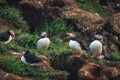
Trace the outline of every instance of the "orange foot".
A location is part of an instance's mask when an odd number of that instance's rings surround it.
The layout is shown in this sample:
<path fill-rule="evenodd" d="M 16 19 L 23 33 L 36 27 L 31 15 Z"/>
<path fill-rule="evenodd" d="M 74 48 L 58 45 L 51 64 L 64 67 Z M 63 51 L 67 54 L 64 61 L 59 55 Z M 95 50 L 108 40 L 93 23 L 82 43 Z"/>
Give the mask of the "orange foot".
<path fill-rule="evenodd" d="M 80 58 L 80 55 L 76 55 L 75 54 L 76 58 Z"/>

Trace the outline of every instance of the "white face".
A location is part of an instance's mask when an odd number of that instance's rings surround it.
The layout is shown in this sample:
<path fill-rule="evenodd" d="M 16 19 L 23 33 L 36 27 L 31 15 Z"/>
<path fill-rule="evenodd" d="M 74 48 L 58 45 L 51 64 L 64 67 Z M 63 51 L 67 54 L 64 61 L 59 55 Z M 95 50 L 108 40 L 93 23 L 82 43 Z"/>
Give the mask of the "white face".
<path fill-rule="evenodd" d="M 75 34 L 71 33 L 67 33 L 69 37 L 76 37 Z"/>
<path fill-rule="evenodd" d="M 98 34 L 99 35 L 95 35 L 95 38 L 100 41 L 103 42 L 103 36 L 102 36 Z"/>
<path fill-rule="evenodd" d="M 47 37 L 47 33 L 46 32 L 42 32 L 41 35 L 43 37 Z"/>
<path fill-rule="evenodd" d="M 9 31 L 13 39 L 14 38 L 16 37 L 14 32 L 15 31 L 11 30 Z"/>

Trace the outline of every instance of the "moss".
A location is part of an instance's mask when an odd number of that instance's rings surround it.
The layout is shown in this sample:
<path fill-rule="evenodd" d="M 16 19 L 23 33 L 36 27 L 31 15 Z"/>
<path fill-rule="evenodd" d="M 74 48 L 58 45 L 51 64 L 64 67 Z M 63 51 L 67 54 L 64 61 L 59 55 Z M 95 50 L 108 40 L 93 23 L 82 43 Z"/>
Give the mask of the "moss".
<path fill-rule="evenodd" d="M 28 31 L 28 26 L 26 22 L 23 18 L 20 11 L 16 8 L 8 6 L 2 7 L 0 5 L 0 16 L 6 19 L 7 20 L 9 20 L 7 21 L 13 23 L 16 27 L 17 28 L 22 29 L 24 31 Z"/>
<path fill-rule="evenodd" d="M 42 24 L 40 24 L 40 25 L 36 30 L 36 31 L 39 35 L 41 32 L 42 31 L 46 31 L 47 32 L 49 37 L 55 36 L 60 37 L 65 37 L 66 32 L 70 30 L 69 26 L 68 28 L 65 21 L 63 20 L 65 19 L 59 18 L 58 18 L 54 20 L 50 23 L 47 22 L 47 21 Z M 58 33 L 59 33 L 59 34 L 58 35 Z"/>
<path fill-rule="evenodd" d="M 22 62 L 17 62 L 15 57 L 8 55 L 1 55 L 0 58 L 0 69 L 1 69 L 8 72 L 18 75 L 24 77 L 28 77 L 32 78 L 36 80 L 50 80 L 50 76 L 48 71 L 38 70 L 38 68 L 37 68 L 23 64 Z M 66 77 L 67 77 L 67 73 L 66 72 L 62 72 L 63 76 Z M 55 79 L 57 80 L 57 78 Z"/>
<path fill-rule="evenodd" d="M 87 11 L 92 12 L 96 12 L 106 16 L 111 16 L 111 13 L 110 12 L 105 10 L 100 6 L 99 1 L 100 0 L 74 0 L 77 5 L 81 8 Z"/>

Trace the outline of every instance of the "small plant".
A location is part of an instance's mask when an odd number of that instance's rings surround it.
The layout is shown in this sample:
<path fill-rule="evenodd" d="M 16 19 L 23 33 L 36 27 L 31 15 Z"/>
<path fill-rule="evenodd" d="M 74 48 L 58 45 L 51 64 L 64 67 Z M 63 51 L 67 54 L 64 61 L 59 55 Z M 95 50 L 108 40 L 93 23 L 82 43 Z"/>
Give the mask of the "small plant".
<path fill-rule="evenodd" d="M 16 27 L 23 30 L 24 31 L 28 31 L 28 26 L 26 22 L 23 18 L 20 11 L 17 9 L 12 7 L 6 6 L 4 7 L 0 7 L 0 16 L 4 18 L 15 25 Z"/>
<path fill-rule="evenodd" d="M 8 51 L 11 50 L 18 51 L 16 52 L 21 52 L 25 49 L 23 47 L 16 44 L 15 43 L 14 41 L 11 42 L 6 45 Z"/>
<path fill-rule="evenodd" d="M 27 34 L 22 34 L 17 37 L 16 41 L 17 45 L 19 45 L 25 48 L 34 49 L 36 49 L 37 41 L 39 38 L 39 36 L 35 35 L 30 35 L 26 33 Z"/>
<path fill-rule="evenodd" d="M 38 31 L 46 31 L 50 37 L 55 36 L 64 36 L 69 29 L 68 28 L 66 25 L 66 24 L 63 19 L 57 18 L 57 19 L 50 23 L 45 22 L 45 24 L 40 25 L 38 30 L 36 31 L 40 33 L 42 33 Z"/>
<path fill-rule="evenodd" d="M 45 72 L 41 72 L 36 68 L 26 65 L 21 62 L 17 62 L 15 57 L 8 55 L 3 55 L 5 56 L 1 55 L 0 58 L 0 69 L 4 69 L 2 70 L 16 74 L 20 76 L 27 77 L 31 77 L 35 79 L 44 80 L 46 80 L 47 77 L 47 80 L 48 80 L 48 75 L 45 75 Z"/>
<path fill-rule="evenodd" d="M 106 15 L 107 16 L 112 14 L 110 12 L 105 10 L 100 6 L 99 1 L 101 0 L 74 0 L 79 7 L 87 11 L 92 12 L 97 12 L 103 15 Z"/>
<path fill-rule="evenodd" d="M 10 55 L 1 55 L 0 58 L 0 69 L 1 69 L 8 72 L 18 75 L 24 77 L 29 77 L 34 79 L 34 80 L 58 80 L 54 75 L 54 79 L 53 78 L 51 79 L 51 73 L 53 72 L 46 69 L 46 72 L 45 70 L 41 70 L 36 67 L 34 67 L 24 64 L 21 62 L 17 62 L 15 57 L 14 57 Z M 63 76 L 61 77 L 65 78 L 63 77 L 67 78 L 68 73 L 64 71 L 62 73 Z M 55 72 L 59 72 L 57 71 L 52 71 Z"/>
<path fill-rule="evenodd" d="M 8 51 L 5 44 L 0 42 L 0 53 L 4 53 L 3 54 L 8 52 Z"/>
<path fill-rule="evenodd" d="M 113 57 L 117 59 L 120 59 L 120 52 L 114 52 L 110 55 Z"/>

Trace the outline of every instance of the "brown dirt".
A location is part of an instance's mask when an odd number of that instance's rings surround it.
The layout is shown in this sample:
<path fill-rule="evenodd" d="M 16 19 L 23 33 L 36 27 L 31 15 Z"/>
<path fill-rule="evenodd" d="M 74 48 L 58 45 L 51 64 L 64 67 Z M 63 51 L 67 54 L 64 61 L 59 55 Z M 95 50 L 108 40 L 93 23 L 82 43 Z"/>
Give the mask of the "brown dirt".
<path fill-rule="evenodd" d="M 1 70 L 0 71 L 0 80 L 34 80 L 29 78 L 20 77 L 16 75 L 5 72 Z"/>
<path fill-rule="evenodd" d="M 39 71 L 43 71 L 44 72 L 48 75 L 54 80 L 54 79 L 61 80 L 67 80 L 67 78 L 65 77 L 63 77 L 63 75 L 61 71 L 57 71 L 52 67 L 51 66 L 50 61 L 46 56 L 42 55 L 35 55 L 38 56 L 41 60 L 40 64 L 39 62 L 38 65 L 36 67 Z M 23 52 L 19 53 L 14 51 L 11 51 L 11 54 L 14 56 L 16 56 L 16 58 L 19 62 L 21 58 L 22 55 L 23 57 Z"/>
<path fill-rule="evenodd" d="M 0 17 L 0 29 L 9 29 L 7 28 L 11 29 L 15 28 L 15 26 L 6 20 Z"/>
<path fill-rule="evenodd" d="M 65 58 L 62 58 L 61 60 L 61 56 L 59 57 L 55 57 L 54 61 L 52 61 L 56 63 L 52 64 L 52 67 L 53 65 L 56 69 L 68 71 L 70 74 L 68 78 L 68 80 L 119 80 L 120 75 L 119 70 L 120 72 L 120 65 L 116 66 L 118 65 L 112 66 L 101 66 L 97 64 L 92 61 L 88 61 L 82 58 L 77 58 L 74 56 L 69 56 Z M 61 67 L 62 64 L 62 69 Z M 61 61 L 61 65 L 60 63 Z"/>

